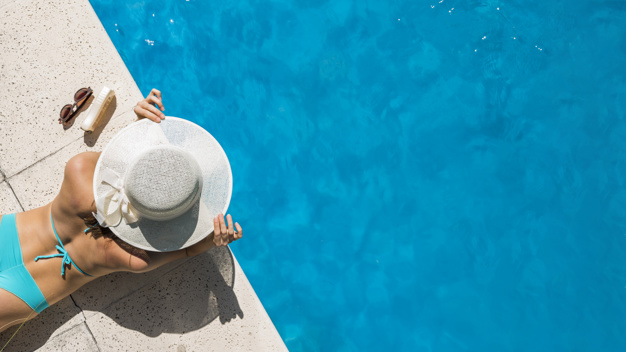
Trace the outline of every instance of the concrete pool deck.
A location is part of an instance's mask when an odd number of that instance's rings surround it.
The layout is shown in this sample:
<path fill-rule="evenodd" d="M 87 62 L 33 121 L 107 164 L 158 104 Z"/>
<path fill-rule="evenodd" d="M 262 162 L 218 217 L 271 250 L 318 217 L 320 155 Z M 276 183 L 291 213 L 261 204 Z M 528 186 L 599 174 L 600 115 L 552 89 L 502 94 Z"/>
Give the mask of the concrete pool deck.
<path fill-rule="evenodd" d="M 0 0 L 0 137 L 0 214 L 25 211 L 47 204 L 56 196 L 62 180 L 65 163 L 73 156 L 84 151 L 100 151 L 114 134 L 136 118 L 132 110 L 142 95 L 92 8 L 88 0 L 43 1 L 39 0 Z M 20 329 L 4 351 L 144 351 L 232 351 L 241 350 L 278 351 L 287 349 L 236 260 L 227 247 L 187 260 L 179 261 L 145 274 L 116 273 L 96 280 L 45 311 Z M 86 108 L 81 112 L 71 127 L 65 129 L 57 123 L 60 107 L 73 101 L 73 94 L 78 88 L 90 86 L 96 95 L 104 85 L 116 91 L 116 99 L 108 111 L 108 123 L 101 129 L 89 134 L 78 128 L 86 116 Z M 0 334 L 0 350 L 18 328 L 14 327 Z M 167 107 L 167 87 L 155 87 L 162 90 L 164 102 Z"/>

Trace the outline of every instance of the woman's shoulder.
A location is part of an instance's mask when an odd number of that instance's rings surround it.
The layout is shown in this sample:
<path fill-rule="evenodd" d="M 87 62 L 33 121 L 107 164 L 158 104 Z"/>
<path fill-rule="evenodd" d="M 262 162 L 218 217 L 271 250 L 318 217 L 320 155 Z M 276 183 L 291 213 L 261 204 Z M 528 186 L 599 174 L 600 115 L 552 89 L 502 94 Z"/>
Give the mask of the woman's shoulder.
<path fill-rule="evenodd" d="M 87 233 L 95 240 L 99 250 L 103 255 L 99 261 L 105 271 L 141 271 L 146 268 L 149 257 L 145 251 L 135 248 L 116 237 L 109 229 L 98 226 L 91 212 L 96 212 L 93 191 L 93 179 L 100 152 L 85 152 L 76 155 L 67 162 L 64 172 L 64 178 L 58 198 L 58 203 L 64 210 L 85 220 L 88 227 L 91 219 L 91 224 L 96 226 Z"/>
<path fill-rule="evenodd" d="M 65 167 L 65 178 L 74 179 L 74 176 L 80 175 L 85 176 L 85 175 L 93 177 L 94 171 L 100 155 L 100 152 L 84 152 L 76 155 L 70 159 L 67 163 Z"/>
<path fill-rule="evenodd" d="M 95 169 L 100 153 L 92 152 L 85 152 L 72 157 L 67 163 L 64 170 L 64 177 L 59 194 L 59 205 L 69 212 L 74 212 L 78 215 L 83 215 L 88 214 L 95 210 L 95 205 L 93 193 L 93 178 Z"/>

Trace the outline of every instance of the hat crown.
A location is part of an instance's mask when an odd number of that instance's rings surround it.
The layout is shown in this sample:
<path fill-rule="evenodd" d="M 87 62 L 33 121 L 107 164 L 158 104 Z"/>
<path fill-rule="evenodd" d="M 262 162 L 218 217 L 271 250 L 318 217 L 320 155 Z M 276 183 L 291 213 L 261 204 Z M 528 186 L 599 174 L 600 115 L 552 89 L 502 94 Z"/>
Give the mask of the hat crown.
<path fill-rule="evenodd" d="M 125 192 L 131 204 L 142 216 L 152 220 L 164 221 L 173 219 L 190 209 L 193 204 L 197 202 L 202 190 L 202 173 L 198 164 L 194 157 L 183 149 L 170 145 L 161 145 L 149 149 L 140 154 L 132 161 L 126 174 L 124 184 Z"/>

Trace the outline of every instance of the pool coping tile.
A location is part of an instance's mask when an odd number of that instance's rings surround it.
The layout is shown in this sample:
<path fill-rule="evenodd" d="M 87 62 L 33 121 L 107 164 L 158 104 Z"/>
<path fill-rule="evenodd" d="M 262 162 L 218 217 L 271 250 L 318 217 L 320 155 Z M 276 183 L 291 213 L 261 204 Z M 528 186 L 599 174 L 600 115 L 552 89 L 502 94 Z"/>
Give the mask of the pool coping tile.
<path fill-rule="evenodd" d="M 2 352 L 21 351 L 32 351 L 46 346 L 58 336 L 85 322 L 85 318 L 81 311 L 74 303 L 71 297 L 67 297 L 45 310 L 38 316 L 28 321 L 22 326 L 16 325 L 0 333 L 0 345 L 3 346 L 8 342 L 7 348 Z M 14 333 L 15 335 L 11 340 Z"/>
<path fill-rule="evenodd" d="M 20 203 L 15 195 L 11 186 L 8 182 L 4 181 L 0 183 L 0 214 L 9 214 L 24 211 Z"/>
<path fill-rule="evenodd" d="M 0 51 L 3 57 L 0 61 L 0 130 L 5 138 L 0 141 L 0 168 L 8 178 L 85 134 L 79 127 L 87 115 L 88 108 L 104 85 L 116 91 L 118 108 L 115 113 L 120 114 L 130 111 L 142 97 L 139 90 L 88 1 L 72 0 L 61 3 L 42 0 L 15 1 L 0 8 Z M 69 128 L 65 128 L 57 122 L 61 108 L 64 104 L 72 104 L 74 94 L 80 87 L 91 87 L 94 93 Z M 13 148 L 18 143 L 21 148 Z"/>
<path fill-rule="evenodd" d="M 180 265 L 151 283 L 103 308 L 97 306 L 97 311 L 85 310 L 86 323 L 90 328 L 100 348 L 104 351 L 118 350 L 123 347 L 132 350 L 158 350 L 166 347 L 171 350 L 202 350 L 208 346 L 213 350 L 252 351 L 288 351 L 262 306 L 256 296 L 239 265 L 228 248 L 219 248 L 185 261 Z"/>
<path fill-rule="evenodd" d="M 141 93 L 99 20 L 88 0 L 30 0 L 22 1 L 0 0 L 0 97 L 0 211 L 9 213 L 32 209 L 47 204 L 55 197 L 63 177 L 65 164 L 72 156 L 85 151 L 100 151 L 115 134 L 136 119 L 133 108 L 142 98 Z M 62 346 L 76 350 L 109 351 L 127 349 L 129 344 L 145 341 L 140 347 L 170 345 L 178 350 L 204 350 L 208 345 L 216 349 L 239 350 L 287 350 L 285 345 L 229 248 L 221 248 L 200 256 L 169 264 L 147 274 L 117 273 L 92 282 L 24 324 L 9 348 L 20 350 L 56 350 Z M 126 322 L 117 318 L 131 302 L 155 302 L 176 310 L 172 294 L 181 303 L 193 308 L 199 303 L 193 299 L 196 292 L 205 292 L 204 311 L 191 309 L 187 312 L 197 320 L 189 322 L 182 318 L 172 325 L 173 332 L 165 331 L 153 337 L 151 331 L 134 326 L 125 326 Z M 78 127 L 87 115 L 85 108 L 67 130 L 56 122 L 60 108 L 73 100 L 73 94 L 79 87 L 90 86 L 96 95 L 104 84 L 116 91 L 117 99 L 106 115 L 107 123 L 93 133 L 85 133 Z M 153 324 L 159 320 L 139 315 L 140 309 L 132 317 L 140 324 Z M 0 335 L 0 342 L 17 328 L 13 327 Z M 178 287 L 169 287 L 170 281 L 180 280 Z M 155 316 L 162 316 L 164 312 L 155 311 Z"/>

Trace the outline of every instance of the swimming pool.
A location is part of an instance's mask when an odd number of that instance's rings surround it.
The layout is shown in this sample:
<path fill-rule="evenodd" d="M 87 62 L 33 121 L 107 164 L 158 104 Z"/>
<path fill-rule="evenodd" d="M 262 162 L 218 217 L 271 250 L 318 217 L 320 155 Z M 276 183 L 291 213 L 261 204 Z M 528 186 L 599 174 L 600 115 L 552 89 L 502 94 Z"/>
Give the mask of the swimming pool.
<path fill-rule="evenodd" d="M 166 114 L 187 118 L 205 127 L 218 139 L 230 158 L 235 183 L 230 211 L 246 228 L 246 240 L 231 247 L 289 350 L 522 351 L 619 351 L 626 345 L 626 121 L 626 67 L 626 3 L 614 1 L 359 1 L 333 0 L 209 2 L 199 1 L 159 1 L 128 3 L 94 0 L 90 1 L 144 95 L 154 86 L 162 90 Z"/>

